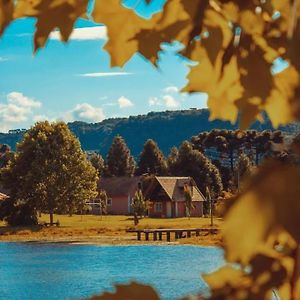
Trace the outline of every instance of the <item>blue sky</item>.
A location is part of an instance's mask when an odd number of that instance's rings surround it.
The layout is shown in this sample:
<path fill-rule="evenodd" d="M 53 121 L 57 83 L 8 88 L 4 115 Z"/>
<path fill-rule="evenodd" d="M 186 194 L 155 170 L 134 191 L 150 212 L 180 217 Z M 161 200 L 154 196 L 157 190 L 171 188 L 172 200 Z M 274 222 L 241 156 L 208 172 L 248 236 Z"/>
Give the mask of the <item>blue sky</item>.
<path fill-rule="evenodd" d="M 0 131 L 4 132 L 10 129 L 30 127 L 36 121 L 45 119 L 52 120 L 58 119 L 68 121 L 80 120 L 88 122 L 99 122 L 105 118 L 144 114 L 150 111 L 156 111 L 186 109 L 193 107 L 206 107 L 206 95 L 198 94 L 192 96 L 180 94 L 178 91 L 185 85 L 188 68 L 185 62 L 177 55 L 175 46 L 164 46 L 164 51 L 160 54 L 159 71 L 139 55 L 135 55 L 123 68 L 110 68 L 110 62 L 109 55 L 102 49 L 106 41 L 105 27 L 90 21 L 79 20 L 68 44 L 61 43 L 57 32 L 52 33 L 49 41 L 46 47 L 33 56 L 33 46 L 32 42 L 35 19 L 21 19 L 11 24 L 0 41 Z M 143 1 L 131 0 L 126 0 L 126 5 L 131 6 L 140 3 L 136 8 L 139 14 L 149 18 L 152 13 L 159 10 L 165 0 L 154 0 L 151 6 L 144 5 Z"/>

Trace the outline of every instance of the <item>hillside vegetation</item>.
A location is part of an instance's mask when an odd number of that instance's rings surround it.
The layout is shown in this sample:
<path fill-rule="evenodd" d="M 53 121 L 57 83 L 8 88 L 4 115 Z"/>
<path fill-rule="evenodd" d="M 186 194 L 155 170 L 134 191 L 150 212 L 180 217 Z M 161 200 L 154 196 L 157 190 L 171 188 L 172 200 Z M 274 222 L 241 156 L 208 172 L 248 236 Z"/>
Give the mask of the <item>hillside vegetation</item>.
<path fill-rule="evenodd" d="M 201 132 L 208 131 L 216 128 L 221 129 L 237 129 L 239 124 L 233 125 L 231 123 L 218 120 L 213 121 L 209 121 L 209 111 L 206 109 L 192 109 L 190 110 L 155 112 L 151 112 L 145 115 L 132 116 L 128 118 L 123 118 L 107 119 L 102 122 L 91 124 L 77 121 L 68 124 L 69 127 L 79 139 L 84 150 L 98 150 L 102 155 L 106 155 L 114 137 L 119 134 L 124 138 L 133 155 L 137 157 L 140 153 L 146 140 L 151 139 L 155 140 L 164 154 L 167 155 L 172 146 L 179 146 L 183 140 L 188 140 L 193 136 Z M 23 132 L 15 133 L 0 133 L 0 143 L 10 145 L 14 151 L 16 143 L 22 140 Z M 261 130 L 272 129 L 271 123 L 267 120 L 264 124 L 256 122 L 252 126 L 253 129 Z M 293 133 L 300 128 L 299 124 L 291 124 L 279 129 L 285 132 Z"/>

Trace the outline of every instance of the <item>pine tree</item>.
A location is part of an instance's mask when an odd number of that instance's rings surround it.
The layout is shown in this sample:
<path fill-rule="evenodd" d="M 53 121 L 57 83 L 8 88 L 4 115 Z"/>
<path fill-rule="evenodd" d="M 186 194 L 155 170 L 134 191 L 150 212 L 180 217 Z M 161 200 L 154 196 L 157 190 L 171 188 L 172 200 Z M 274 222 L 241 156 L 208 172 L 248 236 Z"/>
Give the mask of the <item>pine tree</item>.
<path fill-rule="evenodd" d="M 150 139 L 149 138 L 144 145 L 143 151 L 141 152 L 138 164 L 137 175 L 141 175 L 147 173 L 154 175 L 166 175 L 167 171 L 167 167 L 166 160 L 163 154 L 154 140 Z"/>
<path fill-rule="evenodd" d="M 191 143 L 184 141 L 180 147 L 175 171 L 175 175 L 180 176 L 190 176 L 194 179 L 202 193 L 205 194 L 206 188 L 209 184 L 211 190 L 215 197 L 219 195 L 223 189 L 223 187 L 220 173 L 216 166 L 203 154 L 197 150 L 193 150 Z"/>
<path fill-rule="evenodd" d="M 176 165 L 178 158 L 178 150 L 176 146 L 172 147 L 167 159 L 168 172 L 171 176 L 175 174 L 176 172 Z"/>
<path fill-rule="evenodd" d="M 135 168 L 135 162 L 133 157 L 131 156 L 130 151 L 125 142 L 123 138 L 119 135 L 117 135 L 114 139 L 108 153 L 107 158 L 107 172 L 108 176 L 114 176 L 118 177 L 125 176 L 131 176 L 134 174 Z"/>
<path fill-rule="evenodd" d="M 103 175 L 105 167 L 105 163 L 103 158 L 100 154 L 96 153 L 93 153 L 90 158 L 90 161 L 93 166 L 97 171 L 98 172 L 98 176 L 101 177 Z"/>
<path fill-rule="evenodd" d="M 235 185 L 239 191 L 242 181 L 251 174 L 251 172 L 253 168 L 253 166 L 249 157 L 243 152 L 241 152 L 239 156 L 238 160 L 235 167 L 235 177 L 234 175 L 235 181 Z"/>
<path fill-rule="evenodd" d="M 139 218 L 143 217 L 146 213 L 149 208 L 149 202 L 145 200 L 142 190 L 138 190 L 133 197 L 131 206 L 133 211 L 134 219 L 134 223 L 135 227 L 139 222 Z"/>
<path fill-rule="evenodd" d="M 7 209 L 7 214 L 0 217 L 13 225 L 23 225 L 37 223 L 37 211 L 50 214 L 50 223 L 53 224 L 53 214 L 56 212 L 65 212 L 82 211 L 86 202 L 97 195 L 97 173 L 95 169 L 87 159 L 86 156 L 80 147 L 80 143 L 70 131 L 65 123 L 61 122 L 57 123 L 50 123 L 46 121 L 38 123 L 25 134 L 23 140 L 17 147 L 17 152 L 6 168 L 1 171 L 1 181 L 5 189 L 9 190 L 10 200 L 5 205 L 13 209 Z"/>

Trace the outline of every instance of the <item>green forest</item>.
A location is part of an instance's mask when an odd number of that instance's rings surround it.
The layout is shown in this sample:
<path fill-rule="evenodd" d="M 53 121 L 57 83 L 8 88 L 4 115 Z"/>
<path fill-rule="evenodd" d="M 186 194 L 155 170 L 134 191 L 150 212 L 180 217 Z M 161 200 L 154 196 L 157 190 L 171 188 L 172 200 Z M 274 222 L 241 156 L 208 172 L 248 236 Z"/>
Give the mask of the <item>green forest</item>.
<path fill-rule="evenodd" d="M 183 140 L 187 140 L 201 132 L 209 131 L 213 129 L 238 129 L 238 124 L 234 125 L 228 122 L 217 120 L 209 121 L 209 111 L 206 109 L 192 109 L 188 110 L 157 112 L 151 112 L 146 115 L 132 116 L 128 118 L 123 118 L 107 119 L 100 123 L 89 124 L 84 122 L 77 122 L 69 123 L 68 125 L 72 132 L 79 138 L 82 148 L 86 151 L 98 151 L 104 156 L 106 156 L 113 139 L 117 134 L 121 135 L 125 140 L 130 149 L 133 156 L 137 157 L 141 151 L 144 143 L 148 139 L 152 139 L 156 141 L 164 154 L 167 155 L 170 150 L 173 146 L 179 146 Z M 12 131 L 10 134 L 0 133 L 0 144 L 8 144 L 14 151 L 17 143 L 21 140 L 24 132 L 18 132 Z M 250 127 L 259 131 L 266 130 L 271 130 L 273 127 L 267 117 L 264 123 L 256 122 Z M 300 127 L 299 123 L 293 123 L 288 125 L 279 127 L 280 130 L 287 133 L 295 133 Z M 177 129 L 180 123 L 180 130 Z"/>

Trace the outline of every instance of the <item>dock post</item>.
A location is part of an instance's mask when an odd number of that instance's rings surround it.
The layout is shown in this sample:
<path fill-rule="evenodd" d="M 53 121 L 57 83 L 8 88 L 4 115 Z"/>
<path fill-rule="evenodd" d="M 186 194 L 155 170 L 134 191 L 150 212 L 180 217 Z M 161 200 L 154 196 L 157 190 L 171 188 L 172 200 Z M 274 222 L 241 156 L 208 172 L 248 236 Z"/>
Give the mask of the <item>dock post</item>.
<path fill-rule="evenodd" d="M 159 234 L 159 240 L 162 241 L 162 232 L 157 233 Z"/>
<path fill-rule="evenodd" d="M 155 230 L 153 233 L 153 241 L 157 241 L 157 233 Z"/>
<path fill-rule="evenodd" d="M 196 236 L 199 236 L 200 234 L 200 230 L 196 230 Z"/>
<path fill-rule="evenodd" d="M 140 241 L 141 239 L 141 232 L 139 231 L 137 231 L 137 240 Z"/>
<path fill-rule="evenodd" d="M 191 236 L 191 231 L 189 230 L 187 230 L 187 237 L 190 238 Z"/>
<path fill-rule="evenodd" d="M 149 232 L 145 232 L 145 240 L 148 241 L 149 241 Z"/>
<path fill-rule="evenodd" d="M 167 237 L 167 241 L 170 242 L 171 238 L 170 240 L 170 232 L 168 232 L 170 231 L 166 232 Z"/>

